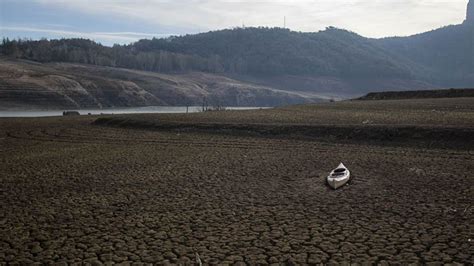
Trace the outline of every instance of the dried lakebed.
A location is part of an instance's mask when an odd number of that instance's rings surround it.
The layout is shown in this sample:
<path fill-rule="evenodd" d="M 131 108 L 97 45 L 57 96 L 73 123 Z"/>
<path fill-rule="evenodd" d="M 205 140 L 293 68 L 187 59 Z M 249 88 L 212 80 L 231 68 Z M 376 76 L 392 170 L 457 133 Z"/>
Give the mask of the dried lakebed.
<path fill-rule="evenodd" d="M 407 263 L 454 262 L 469 264 L 474 260 L 473 200 L 474 188 L 473 166 L 474 154 L 468 149 L 429 148 L 359 143 L 342 143 L 287 137 L 265 137 L 241 134 L 214 134 L 198 131 L 150 130 L 122 128 L 94 125 L 94 117 L 73 118 L 0 119 L 0 201 L 0 264 L 61 263 L 82 263 L 98 265 L 102 263 L 192 264 L 197 253 L 204 264 L 260 264 L 283 263 L 306 264 L 352 262 L 380 263 L 389 262 Z M 324 183 L 324 176 L 340 162 L 344 162 L 354 175 L 353 182 L 337 191 L 330 190 Z"/>

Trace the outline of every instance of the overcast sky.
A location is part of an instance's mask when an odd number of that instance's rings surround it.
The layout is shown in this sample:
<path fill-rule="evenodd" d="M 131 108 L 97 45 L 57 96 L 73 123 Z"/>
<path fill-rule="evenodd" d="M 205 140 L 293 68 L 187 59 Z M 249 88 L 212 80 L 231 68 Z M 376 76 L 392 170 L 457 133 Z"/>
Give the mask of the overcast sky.
<path fill-rule="evenodd" d="M 0 0 L 0 32 L 2 37 L 16 38 L 25 37 L 34 39 L 45 38 L 78 37 L 89 38 L 107 45 L 128 43 L 144 38 L 161 37 L 243 26 L 257 26 L 282 27 L 286 16 L 286 27 L 296 31 L 318 31 L 330 26 L 347 29 L 367 37 L 406 36 L 435 29 L 446 25 L 462 23 L 465 17 L 468 0 L 294 0 L 242 1 L 236 0 Z"/>

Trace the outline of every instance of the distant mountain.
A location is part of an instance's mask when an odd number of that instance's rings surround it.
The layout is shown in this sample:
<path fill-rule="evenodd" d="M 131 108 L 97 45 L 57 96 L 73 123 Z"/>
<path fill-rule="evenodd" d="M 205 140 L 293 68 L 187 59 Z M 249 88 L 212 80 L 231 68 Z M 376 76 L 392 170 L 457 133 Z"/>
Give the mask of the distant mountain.
<path fill-rule="evenodd" d="M 240 28 L 164 39 L 144 40 L 125 46 L 106 47 L 88 40 L 72 39 L 30 41 L 18 40 L 4 40 L 0 47 L 1 53 L 9 57 L 31 60 L 43 63 L 63 62 L 125 68 L 172 74 L 195 72 L 203 72 L 223 75 L 260 86 L 266 86 L 281 90 L 316 95 L 326 98 L 344 98 L 358 96 L 371 90 L 416 89 L 424 89 L 434 87 L 429 82 L 420 80 L 422 66 L 395 53 L 389 53 L 378 43 L 348 31 L 332 28 L 316 33 L 301 33 L 279 28 Z"/>
<path fill-rule="evenodd" d="M 423 71 L 419 74 L 422 79 L 441 86 L 466 87 L 474 87 L 474 23 L 468 23 L 466 22 L 460 25 L 454 25 L 428 32 L 408 37 L 403 37 L 387 38 L 373 41 L 382 46 L 385 50 L 411 61 L 416 64 L 423 67 Z"/>
<path fill-rule="evenodd" d="M 243 74 L 253 76 L 297 75 L 320 76 L 331 76 L 343 78 L 415 78 L 417 73 L 417 65 L 396 54 L 387 53 L 382 47 L 373 41 L 351 32 L 330 27 L 324 31 L 313 33 L 302 33 L 279 28 L 240 28 L 162 39 L 142 40 L 127 46 L 106 47 L 88 40 L 76 39 L 29 41 L 12 41 L 4 40 L 1 50 L 5 55 L 42 62 L 71 62 L 163 72 L 201 71 L 219 73 Z"/>
<path fill-rule="evenodd" d="M 305 95 L 317 96 L 325 98 L 343 98 L 359 96 L 370 91 L 405 90 L 414 90 L 447 87 L 474 87 L 474 5 L 471 0 L 469 5 L 466 20 L 463 24 L 450 26 L 413 36 L 376 39 L 366 38 L 349 31 L 330 27 L 323 31 L 312 33 L 296 32 L 280 28 L 237 28 L 162 39 L 142 40 L 130 45 L 107 47 L 88 40 L 79 39 L 43 40 L 38 41 L 4 40 L 0 48 L 0 53 L 10 58 L 25 59 L 43 63 L 64 62 L 133 69 L 175 75 L 199 72 L 227 78 L 253 86 L 258 86 Z M 177 98 L 173 103 L 178 104 L 185 103 Z"/>
<path fill-rule="evenodd" d="M 176 53 L 197 55 L 204 58 L 214 58 L 219 63 L 222 72 L 244 74 L 256 77 L 290 75 L 318 77 L 336 77 L 354 84 L 353 80 L 366 80 L 395 79 L 424 81 L 434 86 L 474 86 L 474 23 L 465 23 L 460 25 L 449 26 L 436 30 L 408 37 L 398 37 L 379 39 L 368 39 L 351 32 L 330 27 L 324 31 L 313 33 L 294 32 L 284 29 L 253 28 L 225 30 L 165 39 L 142 40 L 128 47 L 137 51 L 165 51 Z"/>
<path fill-rule="evenodd" d="M 345 78 L 383 77 L 392 78 L 409 78 L 413 77 L 412 69 L 415 65 L 405 65 L 410 62 L 396 56 L 388 54 L 377 44 L 368 39 L 347 31 L 330 27 L 324 31 L 313 33 L 302 33 L 280 28 L 239 28 L 164 39 L 142 40 L 129 46 L 132 50 L 145 52 L 164 51 L 175 53 L 195 55 L 205 58 L 214 58 L 222 72 L 245 74 L 253 76 L 298 75 L 323 76 L 335 76 Z"/>
<path fill-rule="evenodd" d="M 413 62 L 423 67 L 420 78 L 444 87 L 474 87 L 474 0 L 470 0 L 467 7 L 466 18 L 463 24 L 447 26 L 436 30 L 407 37 L 402 37 L 386 38 L 374 41 L 380 44 L 384 49 Z"/>

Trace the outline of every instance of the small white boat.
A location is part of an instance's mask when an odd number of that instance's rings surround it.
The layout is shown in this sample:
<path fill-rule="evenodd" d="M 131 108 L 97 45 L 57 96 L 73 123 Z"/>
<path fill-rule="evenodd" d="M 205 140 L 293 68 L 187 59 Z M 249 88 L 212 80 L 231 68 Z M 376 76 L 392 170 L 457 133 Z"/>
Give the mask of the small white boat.
<path fill-rule="evenodd" d="M 340 163 L 338 167 L 331 172 L 327 178 L 328 185 L 334 189 L 336 189 L 344 185 L 349 181 L 350 177 L 350 172 L 347 168 L 343 163 Z"/>

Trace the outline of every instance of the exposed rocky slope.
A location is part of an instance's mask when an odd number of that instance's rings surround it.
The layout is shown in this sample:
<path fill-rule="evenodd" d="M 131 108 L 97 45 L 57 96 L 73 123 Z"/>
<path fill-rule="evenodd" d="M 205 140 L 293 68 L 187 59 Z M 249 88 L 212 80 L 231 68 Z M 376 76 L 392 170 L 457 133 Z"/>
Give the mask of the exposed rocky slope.
<path fill-rule="evenodd" d="M 194 72 L 183 74 L 162 74 L 142 71 L 86 65 L 62 63 L 55 63 L 43 64 L 30 61 L 7 60 L 3 58 L 0 62 L 0 108 L 4 109 L 15 108 L 49 108 L 95 108 L 141 106 L 158 105 L 200 105 L 204 102 L 210 105 L 239 106 L 271 106 L 319 101 L 316 96 L 294 92 L 286 92 L 271 88 L 238 81 L 230 78 L 206 73 Z"/>

